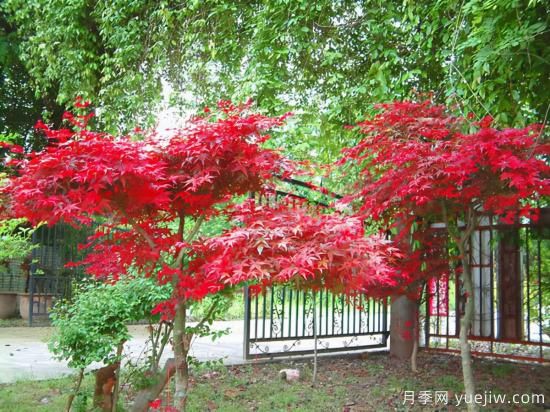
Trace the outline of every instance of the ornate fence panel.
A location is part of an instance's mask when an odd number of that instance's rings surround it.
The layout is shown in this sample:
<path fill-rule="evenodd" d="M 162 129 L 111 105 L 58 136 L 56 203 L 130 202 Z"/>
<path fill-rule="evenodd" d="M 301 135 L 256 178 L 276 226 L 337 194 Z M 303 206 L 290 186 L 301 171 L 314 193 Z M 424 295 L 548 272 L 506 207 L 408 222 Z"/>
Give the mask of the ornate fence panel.
<path fill-rule="evenodd" d="M 29 286 L 28 301 L 24 298 L 19 302 L 25 302 L 29 312 L 29 324 L 31 325 L 49 320 L 49 313 L 55 302 L 59 299 L 70 299 L 72 293 L 73 283 L 76 279 L 71 276 L 49 275 L 31 275 L 29 279 Z"/>
<path fill-rule="evenodd" d="M 361 296 L 351 297 L 329 293 L 323 290 L 315 292 L 295 290 L 289 286 L 276 286 L 257 296 L 251 296 L 245 289 L 245 333 L 244 356 L 248 359 L 311 354 L 314 349 L 314 327 L 317 331 L 317 344 L 319 352 L 328 352 L 347 351 L 387 347 L 387 339 L 389 335 L 389 322 L 387 301 L 367 300 Z"/>
<path fill-rule="evenodd" d="M 485 217 L 473 235 L 470 244 L 470 259 L 474 289 L 475 312 L 470 335 L 473 352 L 477 354 L 526 360 L 550 361 L 550 209 L 540 209 L 539 221 L 525 221 L 512 225 L 503 225 L 493 217 Z M 452 275 L 448 280 L 431 282 L 425 311 L 424 338 L 426 347 L 449 351 L 457 351 L 461 315 L 464 311 L 464 298 L 460 282 Z"/>
<path fill-rule="evenodd" d="M 316 333 L 318 352 L 332 352 L 382 348 L 387 348 L 389 333 L 389 309 L 387 301 L 366 300 L 363 296 L 349 297 L 338 295 L 322 290 L 316 292 L 295 290 L 290 286 L 276 286 L 257 296 L 251 296 L 245 288 L 244 355 L 245 359 L 263 358 L 309 354 L 313 353 Z M 260 204 L 275 204 L 284 198 L 294 200 L 305 200 L 310 204 L 320 208 L 328 207 L 330 202 L 342 197 L 336 194 L 293 179 L 282 179 L 291 189 L 292 193 L 280 191 L 255 197 Z"/>

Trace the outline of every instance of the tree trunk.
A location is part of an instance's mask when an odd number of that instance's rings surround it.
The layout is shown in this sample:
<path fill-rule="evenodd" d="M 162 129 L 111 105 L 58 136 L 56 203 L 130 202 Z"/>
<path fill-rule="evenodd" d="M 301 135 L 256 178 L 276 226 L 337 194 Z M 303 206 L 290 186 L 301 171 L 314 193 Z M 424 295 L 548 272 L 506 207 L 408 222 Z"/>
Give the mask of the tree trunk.
<path fill-rule="evenodd" d="M 118 369 L 120 362 L 116 362 L 98 369 L 95 373 L 94 406 L 105 412 L 111 412 L 113 403 L 113 391 L 116 381 L 116 370 Z"/>
<path fill-rule="evenodd" d="M 189 375 L 188 372 L 188 362 L 187 358 L 190 344 L 190 337 L 186 332 L 186 306 L 184 302 L 180 302 L 177 306 L 174 321 L 173 335 L 174 337 L 174 350 L 176 366 L 176 372 L 174 402 L 174 406 L 179 411 L 185 411 L 188 392 Z"/>
<path fill-rule="evenodd" d="M 132 412 L 146 412 L 149 408 L 149 403 L 157 399 L 166 385 L 174 374 L 175 372 L 175 362 L 172 358 L 167 360 L 163 369 L 157 377 L 153 385 L 140 391 L 135 397 L 135 399 L 131 409 Z"/>
<path fill-rule="evenodd" d="M 423 281 L 418 298 L 415 302 L 415 311 L 413 321 L 413 328 L 412 332 L 413 340 L 413 344 L 411 356 L 411 369 L 414 374 L 418 371 L 417 364 L 417 356 L 419 347 L 420 333 L 420 310 L 422 303 L 422 297 L 428 294 L 427 283 Z"/>
<path fill-rule="evenodd" d="M 465 310 L 460 323 L 460 329 L 459 340 L 461 356 L 463 376 L 465 391 L 465 399 L 467 402 L 468 411 L 478 411 L 477 405 L 474 403 L 475 391 L 475 383 L 472 365 L 471 348 L 468 339 L 468 334 L 471 327 L 474 311 L 474 292 L 471 274 L 471 269 L 465 253 L 465 248 L 463 243 L 459 248 L 462 258 L 462 276 L 466 295 Z"/>
<path fill-rule="evenodd" d="M 115 384 L 113 394 L 112 408 L 112 412 L 116 412 L 119 394 L 120 386 L 120 381 L 121 361 L 121 357 L 122 355 L 124 342 L 120 342 L 117 348 L 117 352 L 118 366 L 115 372 Z"/>
<path fill-rule="evenodd" d="M 79 374 L 74 390 L 69 396 L 67 401 L 66 412 L 70 412 L 72 404 L 76 395 L 77 395 L 80 389 L 83 378 L 84 373 L 84 369 L 82 368 L 81 367 Z"/>
<path fill-rule="evenodd" d="M 413 322 L 413 346 L 411 356 L 411 369 L 413 373 L 417 373 L 417 357 L 419 342 L 419 311 L 417 306 L 416 313 Z"/>
<path fill-rule="evenodd" d="M 418 311 L 418 303 L 404 295 L 399 296 L 392 296 L 391 302 L 390 340 L 390 356 L 398 359 L 401 361 L 410 361 L 414 347 L 414 326 Z"/>

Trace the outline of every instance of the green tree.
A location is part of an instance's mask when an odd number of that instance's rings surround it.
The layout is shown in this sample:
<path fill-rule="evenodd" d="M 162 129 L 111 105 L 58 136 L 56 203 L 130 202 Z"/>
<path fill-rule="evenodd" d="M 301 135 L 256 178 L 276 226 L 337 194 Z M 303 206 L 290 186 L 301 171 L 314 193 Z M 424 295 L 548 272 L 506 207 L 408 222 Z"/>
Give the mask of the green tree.
<path fill-rule="evenodd" d="M 55 102 L 55 97 L 51 98 L 52 92 L 48 91 L 40 95 L 36 95 L 29 75 L 19 56 L 19 47 L 20 39 L 16 30 L 12 23 L 8 21 L 4 8 L 0 7 L 0 141 L 10 141 L 32 149 L 39 149 L 45 141 L 40 135 L 34 132 L 34 125 L 38 119 L 43 118 L 59 123 L 64 109 Z"/>
<path fill-rule="evenodd" d="M 499 124 L 518 126 L 544 118 L 550 95 L 548 72 L 550 38 L 548 4 L 541 0 L 448 0 L 426 1 L 323 0 L 219 1 L 117 0 L 106 2 L 93 2 L 86 0 L 7 0 L 4 6 L 21 42 L 21 57 L 39 94 L 54 89 L 58 103 L 68 106 L 76 94 L 93 99 L 101 108 L 99 117 L 112 130 L 133 127 L 135 121 L 151 120 L 160 98 L 163 80 L 172 87 L 174 104 L 192 109 L 227 98 L 237 101 L 251 97 L 268 113 L 295 110 L 298 126 L 274 142 L 290 147 L 297 157 L 333 160 L 337 152 L 353 138 L 340 132 L 342 125 L 354 123 L 369 113 L 372 102 L 406 99 L 418 92 L 434 91 L 436 101 L 454 105 L 463 115 L 470 111 L 481 117 L 491 112 Z M 147 113 L 151 116 L 139 117 L 135 113 Z"/>

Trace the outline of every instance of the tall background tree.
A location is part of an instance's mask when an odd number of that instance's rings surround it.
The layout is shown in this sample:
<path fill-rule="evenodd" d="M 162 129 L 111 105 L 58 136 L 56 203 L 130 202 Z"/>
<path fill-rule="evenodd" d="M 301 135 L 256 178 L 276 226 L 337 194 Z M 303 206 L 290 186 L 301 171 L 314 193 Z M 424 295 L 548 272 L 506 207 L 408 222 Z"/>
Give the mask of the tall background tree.
<path fill-rule="evenodd" d="M 56 102 L 67 107 L 76 95 L 84 95 L 100 106 L 99 118 L 110 130 L 134 127 L 135 120 L 152 122 L 162 96 L 162 82 L 172 91 L 172 103 L 190 110 L 226 97 L 236 101 L 252 97 L 268 115 L 292 110 L 297 112 L 295 127 L 289 126 L 284 139 L 275 137 L 273 144 L 286 145 L 297 157 L 333 160 L 341 148 L 354 138 L 340 132 L 342 124 L 353 124 L 369 112 L 372 103 L 405 99 L 418 91 L 434 91 L 436 101 L 453 105 L 463 114 L 474 112 L 479 118 L 491 113 L 498 125 L 519 126 L 544 119 L 549 99 L 550 81 L 548 75 L 550 55 L 549 5 L 542 0 L 386 1 L 331 0 L 309 1 L 196 1 L 182 2 L 149 0 L 97 2 L 85 0 L 6 0 L 3 8 L 20 44 L 19 56 L 29 73 L 33 90 L 40 95 L 53 90 Z"/>
<path fill-rule="evenodd" d="M 45 139 L 34 131 L 34 125 L 37 120 L 43 117 L 59 125 L 64 107 L 56 102 L 55 93 L 50 90 L 38 94 L 33 87 L 32 80 L 20 57 L 20 39 L 13 21 L 9 21 L 4 9 L 0 6 L 0 141 L 8 141 L 24 146 L 28 149 L 36 150 L 43 146 Z"/>

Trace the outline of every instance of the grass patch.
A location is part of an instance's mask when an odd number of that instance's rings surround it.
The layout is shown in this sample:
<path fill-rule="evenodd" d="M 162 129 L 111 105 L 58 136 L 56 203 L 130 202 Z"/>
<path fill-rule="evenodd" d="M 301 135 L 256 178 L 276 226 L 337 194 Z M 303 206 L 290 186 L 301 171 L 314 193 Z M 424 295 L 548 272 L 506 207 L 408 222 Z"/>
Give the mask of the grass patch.
<path fill-rule="evenodd" d="M 392 360 L 386 355 L 369 355 L 368 359 L 352 358 L 324 358 L 320 360 L 317 385 L 311 385 L 311 365 L 310 361 L 271 363 L 259 363 L 228 367 L 199 367 L 192 370 L 188 408 L 190 412 L 225 411 L 231 412 L 252 411 L 258 412 L 285 411 L 347 411 L 351 412 L 388 410 L 403 411 L 423 411 L 438 410 L 434 405 L 404 405 L 404 392 L 409 391 L 449 391 L 450 397 L 463 392 L 459 357 L 422 352 L 419 357 L 420 373 L 413 374 L 407 364 Z M 548 403 L 550 399 L 550 376 L 547 365 L 529 365 L 476 359 L 474 363 L 478 393 L 485 391 L 507 394 L 522 393 L 543 393 Z M 0 410 L 19 412 L 52 411 L 62 411 L 73 384 L 72 377 L 38 382 L 25 381 L 7 385 L 0 385 Z M 77 399 L 74 411 L 92 411 L 93 376 L 88 375 L 84 380 L 83 389 L 84 395 Z M 285 368 L 298 368 L 301 372 L 301 380 L 289 384 L 280 378 L 279 371 Z M 129 410 L 129 402 L 133 396 L 132 389 L 126 386 L 122 393 L 122 410 Z M 513 405 L 487 405 L 483 410 L 514 410 Z M 522 410 L 543 410 L 545 405 L 522 405 Z M 451 404 L 442 409 L 439 404 L 439 410 L 453 411 L 462 410 Z M 167 391 L 162 396 L 163 401 L 170 401 L 172 394 Z"/>
<path fill-rule="evenodd" d="M 68 395 L 72 390 L 74 382 L 74 377 L 66 377 L 66 378 L 38 381 L 23 381 L 12 384 L 0 385 L 0 410 L 4 411 L 23 412 L 57 412 L 65 410 Z M 83 380 L 82 389 L 83 394 L 93 395 L 93 377 L 89 375 Z M 78 412 L 88 410 L 85 400 L 88 396 L 80 396 L 75 400 L 73 411 Z"/>
<path fill-rule="evenodd" d="M 464 392 L 464 386 L 462 380 L 458 377 L 454 375 L 442 375 L 439 377 L 439 381 L 438 385 L 446 390 L 456 393 L 460 393 Z"/>
<path fill-rule="evenodd" d="M 0 328 L 5 327 L 18 327 L 27 326 L 29 325 L 28 321 L 25 320 L 21 318 L 11 318 L 7 319 L 0 319 Z"/>
<path fill-rule="evenodd" d="M 514 365 L 510 364 L 498 364 L 492 366 L 492 374 L 497 377 L 502 378 L 511 375 L 514 371 L 515 370 Z"/>

